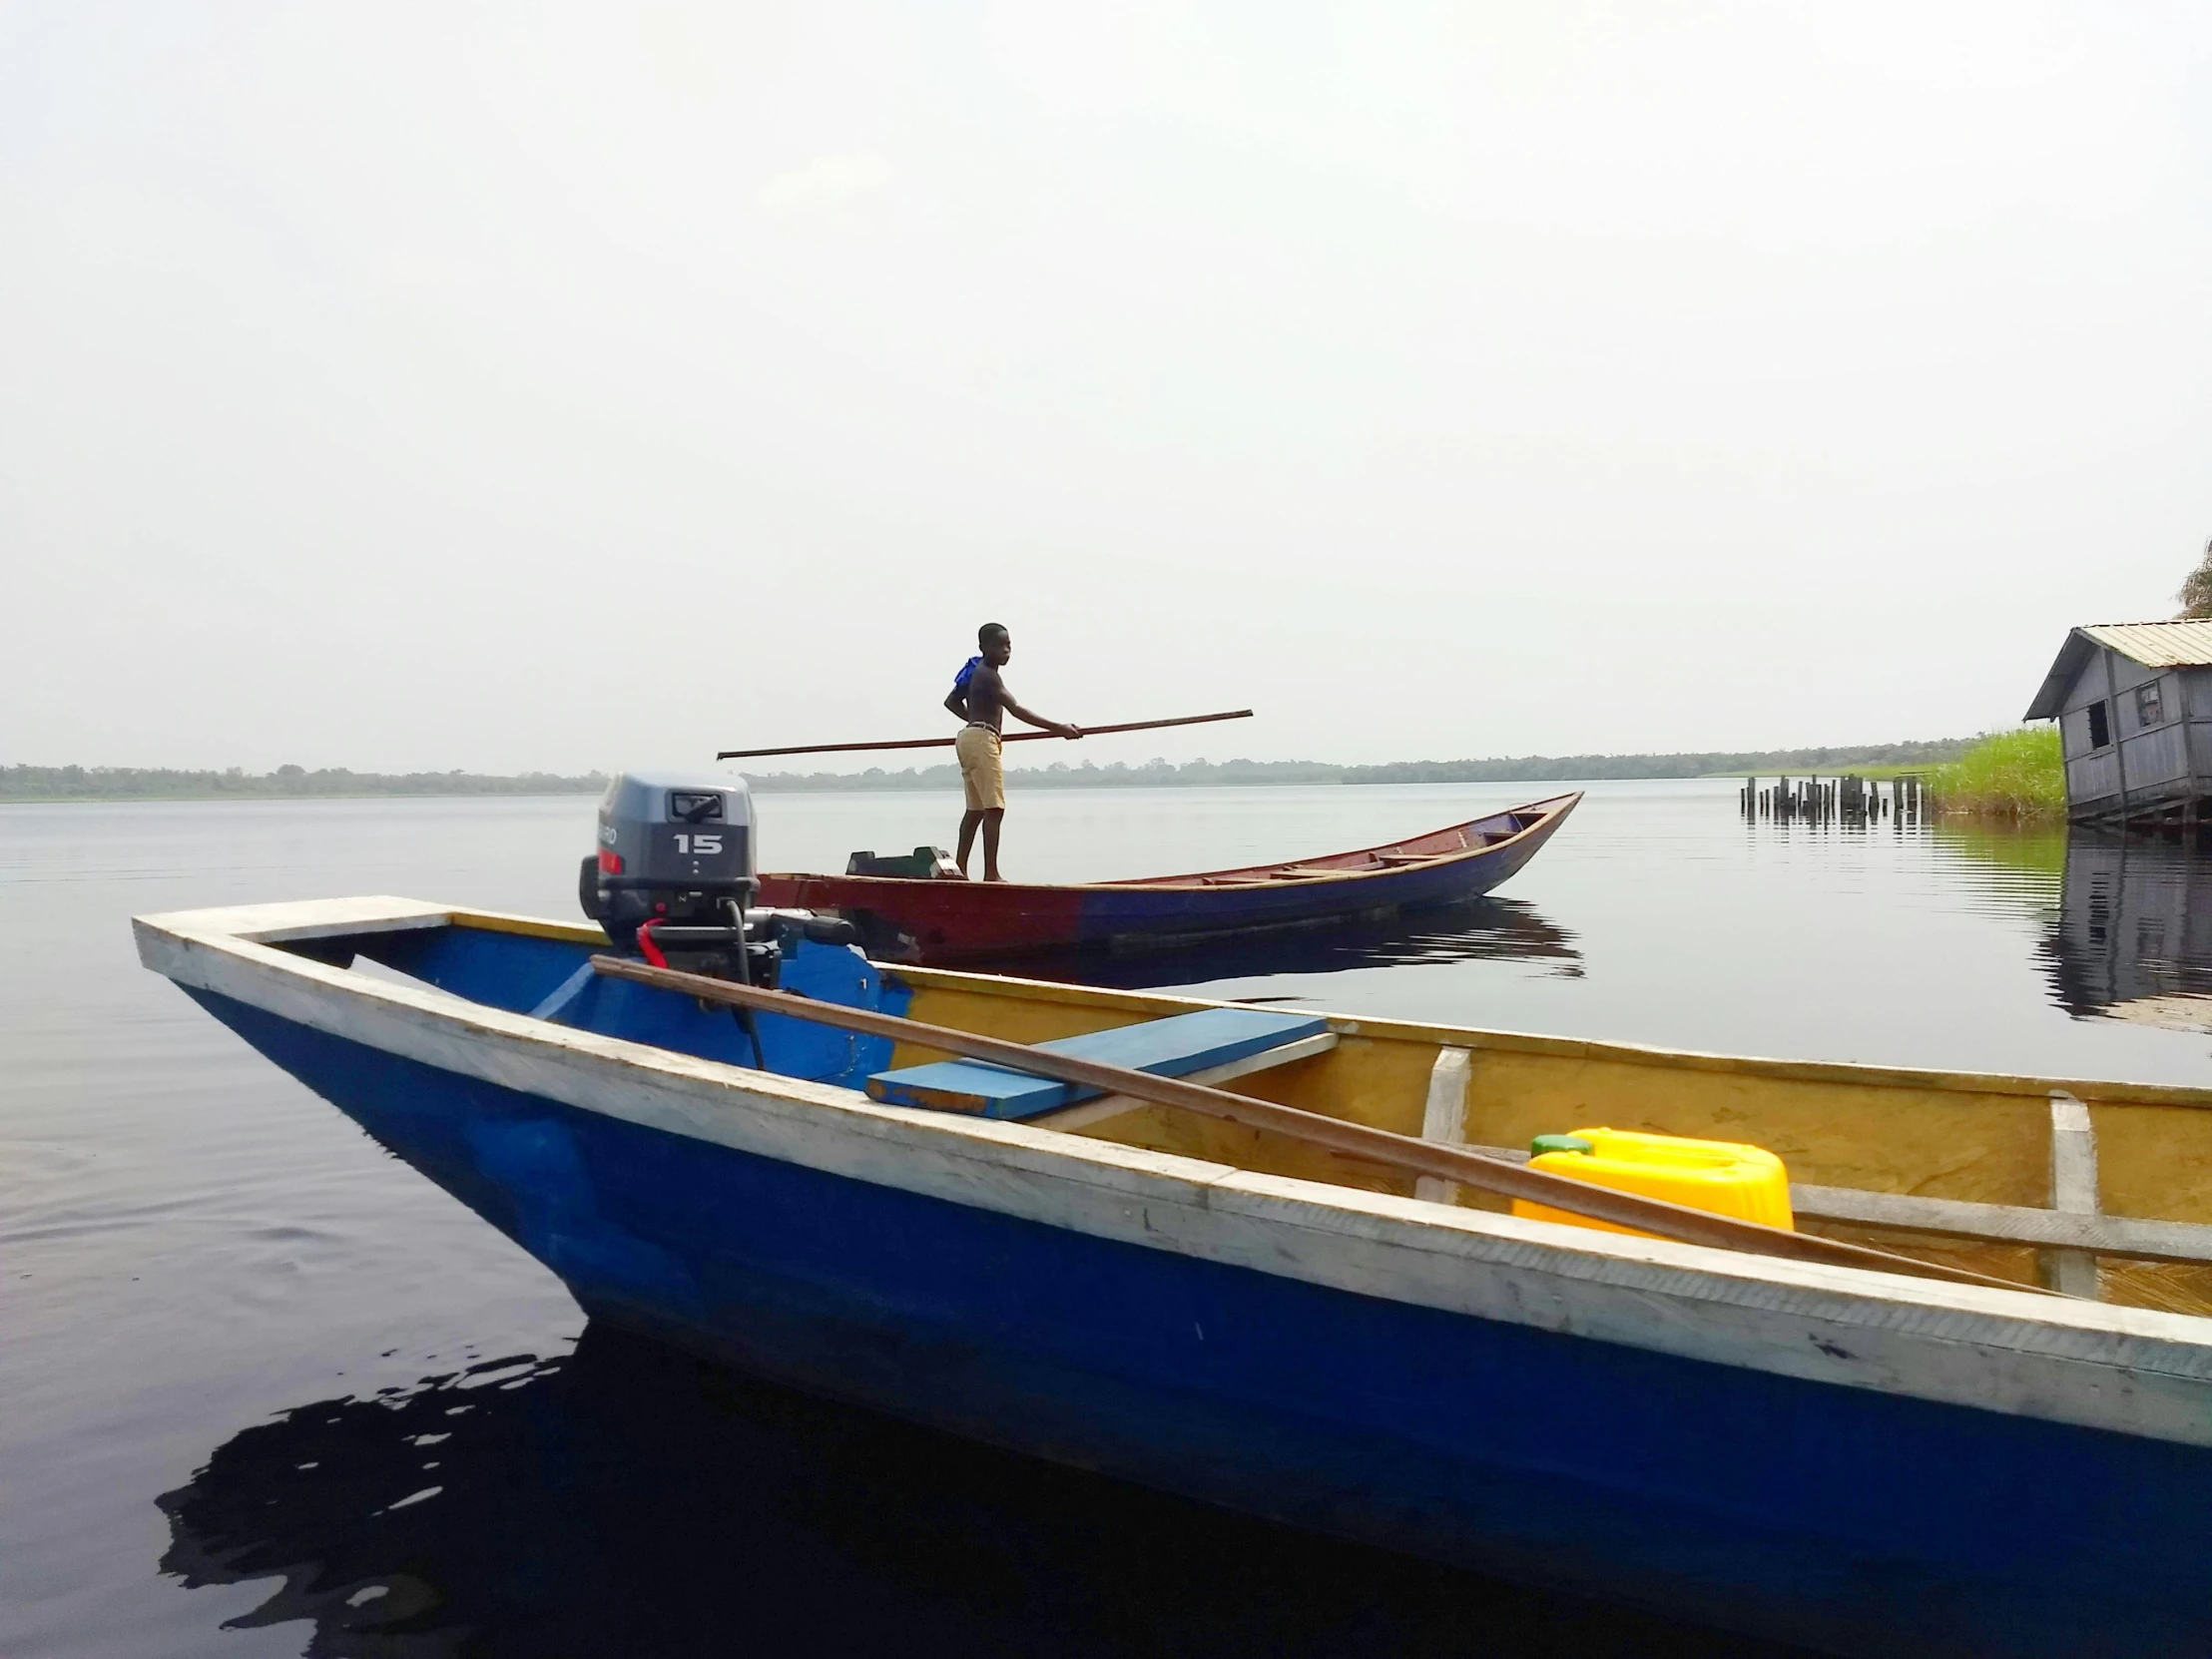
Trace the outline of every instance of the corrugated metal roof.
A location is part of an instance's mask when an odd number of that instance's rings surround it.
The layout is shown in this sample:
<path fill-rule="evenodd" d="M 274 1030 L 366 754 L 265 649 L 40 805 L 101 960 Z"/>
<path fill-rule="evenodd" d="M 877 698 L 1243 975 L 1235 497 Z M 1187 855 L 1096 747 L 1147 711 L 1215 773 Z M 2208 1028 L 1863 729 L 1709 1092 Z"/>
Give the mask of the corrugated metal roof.
<path fill-rule="evenodd" d="M 2170 621 L 2080 626 L 2070 632 L 2024 717 L 2028 720 L 2055 719 L 2076 676 L 2089 659 L 2094 646 L 2105 646 L 2147 667 L 2212 667 L 2212 621 Z"/>
<path fill-rule="evenodd" d="M 2212 666 L 2212 619 L 2084 626 L 2079 632 L 2148 667 L 2185 667 Z"/>

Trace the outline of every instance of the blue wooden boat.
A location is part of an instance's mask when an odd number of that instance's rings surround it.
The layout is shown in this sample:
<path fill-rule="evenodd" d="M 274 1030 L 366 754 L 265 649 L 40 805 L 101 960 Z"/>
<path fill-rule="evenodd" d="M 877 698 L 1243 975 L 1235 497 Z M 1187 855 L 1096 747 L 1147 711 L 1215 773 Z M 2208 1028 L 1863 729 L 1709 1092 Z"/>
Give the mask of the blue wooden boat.
<path fill-rule="evenodd" d="M 2212 1091 L 1758 1060 L 1281 1011 L 868 962 L 846 946 L 807 942 L 783 966 L 787 989 L 1025 1042 L 1104 1043 L 1144 1065 L 1429 1138 L 1504 1145 L 1587 1122 L 1760 1141 L 1786 1157 L 1799 1221 L 2019 1279 L 2013 1291 L 1737 1254 L 1499 1214 L 1478 1197 L 1211 1120 L 968 1075 L 880 1039 L 763 1014 L 759 1056 L 725 1009 L 590 972 L 599 930 L 384 897 L 173 913 L 136 922 L 144 962 L 558 1274 L 588 1314 L 768 1377 L 988 1441 L 1314 1529 L 1848 1655 L 2131 1655 L 2212 1653 L 2212 1319 L 2134 1304 L 2202 1296 L 2212 1218 Z M 2053 1267 L 2105 1299 L 2058 1299 L 2032 1288 Z"/>
<path fill-rule="evenodd" d="M 1393 916 L 1459 904 L 1490 891 L 1519 871 L 1558 830 L 1583 797 L 1577 791 L 1372 847 L 1265 864 L 1095 883 L 1019 883 L 872 874 L 766 873 L 760 877 L 763 902 L 835 913 L 857 922 L 878 956 L 929 964 L 1010 960 L 1072 950 L 1177 945 L 1364 917 Z"/>

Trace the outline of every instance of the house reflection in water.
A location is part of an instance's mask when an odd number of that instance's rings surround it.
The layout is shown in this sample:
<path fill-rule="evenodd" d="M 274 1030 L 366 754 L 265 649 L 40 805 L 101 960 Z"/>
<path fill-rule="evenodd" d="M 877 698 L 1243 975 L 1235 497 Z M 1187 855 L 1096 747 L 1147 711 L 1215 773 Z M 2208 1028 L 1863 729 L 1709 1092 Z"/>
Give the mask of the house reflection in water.
<path fill-rule="evenodd" d="M 2065 853 L 2060 921 L 2050 943 L 2054 991 L 2060 1003 L 2075 1016 L 2105 1016 L 2174 1029 L 2212 1033 L 2212 860 L 2183 844 L 2094 834 L 2075 830 Z"/>

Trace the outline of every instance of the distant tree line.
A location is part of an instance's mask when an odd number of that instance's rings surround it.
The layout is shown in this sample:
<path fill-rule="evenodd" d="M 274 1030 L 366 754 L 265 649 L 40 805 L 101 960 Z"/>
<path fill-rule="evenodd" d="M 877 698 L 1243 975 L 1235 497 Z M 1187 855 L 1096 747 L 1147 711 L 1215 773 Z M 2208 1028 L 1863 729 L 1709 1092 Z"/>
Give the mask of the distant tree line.
<path fill-rule="evenodd" d="M 249 774 L 240 769 L 198 771 L 108 767 L 12 765 L 0 768 L 0 800 L 206 799 L 215 798 L 260 799 L 409 796 L 535 795 L 603 792 L 609 780 L 600 774 L 569 777 L 540 773 L 498 777 L 461 772 L 392 774 L 356 773 L 344 768 L 308 770 L 291 764 L 267 774 Z"/>
<path fill-rule="evenodd" d="M 1311 762 L 1197 761 L 1177 766 L 1159 758 L 1143 764 L 1010 770 L 1009 781 L 1021 788 L 1252 786 L 1295 784 L 1381 784 L 1662 779 L 1762 772 L 1835 771 L 1852 767 L 1935 765 L 1958 758 L 1976 741 L 1964 739 L 1761 752 L 1707 752 L 1660 755 L 1540 756 L 1351 767 Z M 860 774 L 769 774 L 749 777 L 755 791 L 825 791 L 886 789 L 955 789 L 960 785 L 956 767 L 941 766 L 892 772 L 872 768 Z"/>
<path fill-rule="evenodd" d="M 1342 782 L 1347 768 L 1321 762 L 1232 760 L 1220 763 L 1199 760 L 1179 765 L 1157 758 L 1134 766 L 1118 762 L 1102 767 L 1089 763 L 1074 768 L 1062 763 L 1035 769 L 1008 769 L 1009 782 L 1024 789 L 1115 787 L 1198 787 L 1327 784 Z M 892 771 L 872 767 L 858 774 L 748 774 L 749 783 L 757 791 L 813 792 L 899 789 L 959 789 L 960 777 L 954 765 Z"/>
<path fill-rule="evenodd" d="M 1594 755 L 1400 763 L 1343 769 L 1341 781 L 1350 784 L 1382 784 L 1666 779 L 1745 774 L 1807 772 L 1832 773 L 1858 767 L 1933 765 L 1958 759 L 1976 740 L 1963 739 L 1760 752 L 1697 752 L 1657 755 Z"/>
<path fill-rule="evenodd" d="M 1975 740 L 1958 740 L 1781 751 L 1500 758 L 1352 767 L 1306 761 L 1144 762 L 1012 770 L 1009 781 L 1021 789 L 1233 787 L 1327 784 L 1365 785 L 1662 779 L 1750 773 L 1834 772 L 1854 767 L 1932 765 L 1958 759 Z M 606 775 L 485 775 L 462 772 L 383 774 L 284 766 L 272 773 L 14 765 L 0 768 L 0 802 L 123 799 L 251 799 L 597 794 L 609 783 Z M 954 765 L 892 771 L 749 775 L 749 784 L 761 793 L 892 790 L 957 790 L 960 778 Z"/>

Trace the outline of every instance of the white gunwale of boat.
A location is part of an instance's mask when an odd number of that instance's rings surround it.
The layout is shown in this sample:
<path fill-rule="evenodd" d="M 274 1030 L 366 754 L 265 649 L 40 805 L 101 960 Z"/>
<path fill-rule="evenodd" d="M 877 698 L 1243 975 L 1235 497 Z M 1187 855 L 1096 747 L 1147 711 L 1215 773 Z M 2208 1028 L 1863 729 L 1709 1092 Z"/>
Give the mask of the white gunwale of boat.
<path fill-rule="evenodd" d="M 1095 1236 L 1401 1303 L 1737 1368 L 2179 1442 L 2212 1446 L 2212 1319 L 1759 1257 L 1613 1234 L 1285 1177 L 1023 1125 L 877 1104 L 857 1091 L 777 1076 L 557 1025 L 313 961 L 274 945 L 351 933 L 455 924 L 589 942 L 597 930 L 388 896 L 177 912 L 134 920 L 142 962 L 159 973 L 317 1030 L 462 1075 L 708 1143 Z M 1436 1036 L 1462 1046 L 1537 1044 L 1711 1064 L 1717 1057 L 1344 1019 L 1339 1034 L 1371 1029 Z M 898 969 L 899 977 L 989 992 L 1000 980 L 942 970 Z M 1084 992 L 1096 1006 L 1190 1008 L 1196 999 Z M 1775 1069 L 1867 1079 L 1879 1069 L 1809 1062 Z M 1894 1073 L 1902 1083 L 1951 1074 Z"/>

